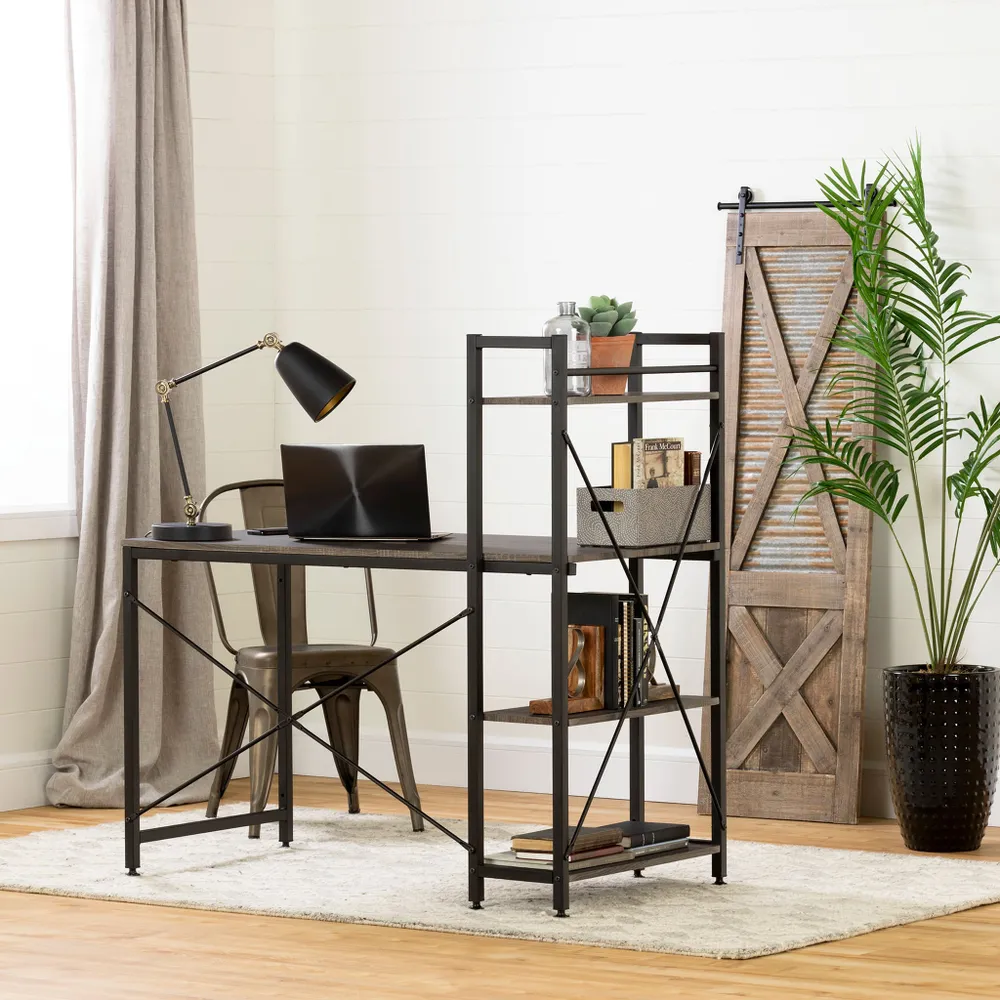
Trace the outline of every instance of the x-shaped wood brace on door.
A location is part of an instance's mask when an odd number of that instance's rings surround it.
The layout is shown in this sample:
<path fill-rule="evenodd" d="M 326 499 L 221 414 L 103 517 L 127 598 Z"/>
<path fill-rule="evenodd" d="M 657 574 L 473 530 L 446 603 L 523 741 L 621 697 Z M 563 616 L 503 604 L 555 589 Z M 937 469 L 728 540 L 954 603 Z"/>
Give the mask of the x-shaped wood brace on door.
<path fill-rule="evenodd" d="M 853 260 L 848 255 L 798 379 L 794 377 L 755 247 L 746 249 L 746 273 L 773 361 L 786 412 L 772 443 L 753 494 L 732 543 L 730 565 L 733 570 L 740 569 L 758 526 L 788 450 L 791 428 L 806 425 L 805 406 L 812 391 L 851 290 L 853 279 Z M 837 572 L 844 573 L 846 561 L 846 548 L 831 498 L 823 493 L 814 498 Z M 824 477 L 819 465 L 805 465 L 805 472 L 813 484 Z"/>
<path fill-rule="evenodd" d="M 729 614 L 729 628 L 765 690 L 727 740 L 727 767 L 738 768 L 780 715 L 784 716 L 819 773 L 835 773 L 837 752 L 799 690 L 842 634 L 843 611 L 828 610 L 786 662 L 782 663 L 746 606 L 732 605 Z M 787 455 L 791 428 L 806 425 L 805 409 L 848 299 L 853 281 L 853 260 L 848 254 L 798 379 L 794 376 L 756 249 L 748 247 L 745 256 L 746 275 L 771 354 L 785 409 L 785 413 L 731 546 L 731 570 L 740 570 Z M 836 571 L 845 572 L 846 546 L 831 498 L 825 493 L 814 498 Z M 806 475 L 813 484 L 824 476 L 818 464 L 805 465 Z"/>

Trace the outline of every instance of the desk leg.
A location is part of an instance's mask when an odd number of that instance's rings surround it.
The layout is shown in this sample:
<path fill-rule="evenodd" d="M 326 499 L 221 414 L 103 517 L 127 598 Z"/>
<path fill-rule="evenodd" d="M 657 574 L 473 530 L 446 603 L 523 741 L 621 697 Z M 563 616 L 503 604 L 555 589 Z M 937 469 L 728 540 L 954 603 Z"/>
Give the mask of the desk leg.
<path fill-rule="evenodd" d="M 277 635 L 278 669 L 278 699 L 279 721 L 286 721 L 292 713 L 292 681 L 291 566 L 280 563 L 277 567 Z M 293 838 L 293 821 L 292 726 L 285 724 L 278 734 L 279 800 L 279 809 L 285 812 L 285 818 L 279 821 L 279 839 L 283 847 L 289 846 Z"/>
<path fill-rule="evenodd" d="M 140 861 L 139 778 L 139 653 L 138 644 L 138 607 L 127 595 L 138 597 L 138 562 L 131 547 L 124 547 L 123 552 L 123 592 L 122 609 L 123 631 L 123 690 L 125 857 L 128 874 L 134 876 L 139 874 Z"/>

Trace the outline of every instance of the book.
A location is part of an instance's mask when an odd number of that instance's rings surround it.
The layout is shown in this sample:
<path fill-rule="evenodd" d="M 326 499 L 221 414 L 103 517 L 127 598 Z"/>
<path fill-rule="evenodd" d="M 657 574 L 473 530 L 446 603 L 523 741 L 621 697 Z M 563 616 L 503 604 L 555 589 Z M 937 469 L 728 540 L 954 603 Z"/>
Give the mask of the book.
<path fill-rule="evenodd" d="M 571 863 L 594 857 L 605 857 L 622 853 L 624 849 L 620 844 L 602 848 L 584 851 L 574 850 L 569 859 Z M 552 862 L 553 858 L 552 851 L 547 852 L 525 851 L 518 850 L 514 852 L 517 858 L 523 860 L 535 860 Z"/>
<path fill-rule="evenodd" d="M 515 851 L 508 851 L 495 854 L 484 857 L 484 863 L 488 865 L 492 864 L 540 870 L 551 870 L 553 866 L 553 861 L 518 857 Z M 594 856 L 570 862 L 569 867 L 573 871 L 600 866 L 606 864 L 630 860 L 633 856 L 632 851 L 620 849 L 611 856 Z"/>
<path fill-rule="evenodd" d="M 612 824 L 599 827 L 584 827 L 577 838 L 575 846 L 577 852 L 582 852 L 620 845 L 622 836 L 620 829 Z M 552 828 L 513 836 L 511 842 L 512 851 L 553 852 Z"/>
<path fill-rule="evenodd" d="M 613 489 L 631 489 L 633 484 L 632 453 L 632 447 L 631 442 L 616 442 L 612 444 L 612 478 L 611 483 Z"/>
<path fill-rule="evenodd" d="M 617 699 L 613 707 L 620 708 L 628 702 L 637 683 L 641 688 L 639 695 L 632 703 L 634 708 L 644 704 L 647 687 L 646 676 L 643 670 L 643 660 L 648 647 L 648 627 L 634 597 L 630 594 L 619 596 L 619 646 L 616 673 Z M 642 600 L 646 602 L 646 597 L 642 594 Z"/>
<path fill-rule="evenodd" d="M 628 821 L 609 825 L 610 829 L 621 832 L 621 844 L 628 849 L 632 849 L 660 845 L 679 840 L 686 841 L 690 834 L 690 827 L 686 824 L 638 821 Z"/>
<path fill-rule="evenodd" d="M 701 481 L 701 451 L 684 451 L 684 485 L 699 485 Z"/>
<path fill-rule="evenodd" d="M 637 438 L 632 441 L 632 461 L 633 465 L 632 484 L 633 488 L 664 488 L 684 485 L 684 455 L 683 438 Z"/>
<path fill-rule="evenodd" d="M 628 852 L 634 857 L 641 857 L 645 855 L 653 854 L 681 849 L 687 846 L 690 838 L 684 837 L 675 840 L 645 845 L 628 849 Z"/>
<path fill-rule="evenodd" d="M 603 708 L 610 709 L 620 707 L 618 700 L 617 679 L 617 669 L 620 637 L 618 633 L 619 598 L 617 594 L 570 592 L 568 596 L 568 620 L 576 626 L 595 626 L 601 630 L 603 641 L 603 663 L 599 675 L 603 684 Z"/>

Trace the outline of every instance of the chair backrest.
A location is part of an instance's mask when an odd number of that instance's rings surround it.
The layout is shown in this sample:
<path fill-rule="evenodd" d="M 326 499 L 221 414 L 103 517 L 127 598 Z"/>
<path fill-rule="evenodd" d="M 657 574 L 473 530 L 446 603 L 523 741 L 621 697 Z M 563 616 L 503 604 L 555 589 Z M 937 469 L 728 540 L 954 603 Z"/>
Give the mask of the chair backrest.
<path fill-rule="evenodd" d="M 270 481 L 240 485 L 240 496 L 244 518 L 244 526 L 248 529 L 283 527 L 287 524 L 283 483 Z M 261 632 L 265 646 L 277 646 L 277 568 L 272 565 L 252 565 L 251 569 Z M 291 566 L 292 598 L 292 643 L 307 644 L 305 566 Z"/>
<path fill-rule="evenodd" d="M 285 526 L 286 522 L 283 482 L 279 480 L 255 480 L 229 484 L 214 491 L 204 501 L 199 517 L 204 519 L 212 501 L 227 493 L 239 490 L 245 528 L 254 529 Z M 269 565 L 251 565 L 251 570 L 261 634 L 264 646 L 277 646 L 277 568 Z M 292 644 L 307 644 L 305 566 L 293 566 L 291 578 L 292 588 Z M 206 563 L 211 598 L 221 641 L 234 656 L 237 651 L 229 640 L 225 627 L 211 563 Z"/>

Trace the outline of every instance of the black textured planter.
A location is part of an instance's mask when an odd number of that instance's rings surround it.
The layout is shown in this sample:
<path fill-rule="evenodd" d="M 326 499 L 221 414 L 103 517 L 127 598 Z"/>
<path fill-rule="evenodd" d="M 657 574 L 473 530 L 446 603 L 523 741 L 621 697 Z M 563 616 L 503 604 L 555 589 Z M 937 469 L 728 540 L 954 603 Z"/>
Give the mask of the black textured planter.
<path fill-rule="evenodd" d="M 946 852 L 978 850 L 990 815 L 998 769 L 998 738 L 1000 734 L 1000 670 L 988 667 L 971 667 L 967 671 L 933 675 L 918 665 L 886 669 L 883 682 L 888 766 L 893 803 L 906 846 L 912 850 Z"/>

